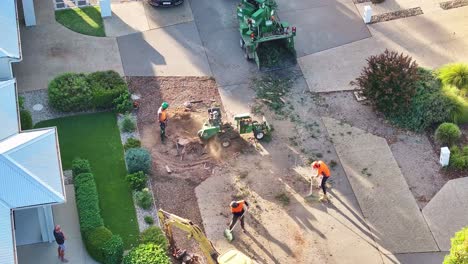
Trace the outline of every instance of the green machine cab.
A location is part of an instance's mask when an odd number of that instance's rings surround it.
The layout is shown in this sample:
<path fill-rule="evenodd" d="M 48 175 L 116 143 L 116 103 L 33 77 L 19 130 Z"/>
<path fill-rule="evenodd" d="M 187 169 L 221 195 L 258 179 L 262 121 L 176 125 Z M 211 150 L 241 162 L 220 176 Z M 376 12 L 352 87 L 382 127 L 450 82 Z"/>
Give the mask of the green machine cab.
<path fill-rule="evenodd" d="M 239 22 L 240 40 L 240 46 L 244 50 L 245 58 L 255 60 L 259 69 L 270 66 L 267 62 L 270 57 L 278 55 L 276 50 L 280 50 L 291 59 L 295 61 L 296 55 L 294 44 L 294 38 L 296 35 L 296 27 L 290 27 L 287 22 L 281 22 L 276 12 L 277 3 L 273 0 L 241 0 L 241 2 L 237 7 L 237 17 Z M 283 60 L 287 57 L 282 57 L 279 59 Z"/>
<path fill-rule="evenodd" d="M 208 117 L 209 115 L 208 121 L 204 123 L 202 129 L 198 131 L 198 135 L 201 139 L 206 140 L 207 140 L 221 132 L 222 128 L 222 122 L 221 109 L 218 107 L 213 107 L 208 109 Z"/>
<path fill-rule="evenodd" d="M 253 133 L 254 137 L 258 140 L 262 140 L 265 139 L 271 135 L 271 128 L 270 126 L 264 117 L 263 118 L 263 122 L 254 121 L 248 112 L 243 114 L 239 114 L 234 116 L 234 119 L 236 122 L 238 132 L 241 134 Z"/>

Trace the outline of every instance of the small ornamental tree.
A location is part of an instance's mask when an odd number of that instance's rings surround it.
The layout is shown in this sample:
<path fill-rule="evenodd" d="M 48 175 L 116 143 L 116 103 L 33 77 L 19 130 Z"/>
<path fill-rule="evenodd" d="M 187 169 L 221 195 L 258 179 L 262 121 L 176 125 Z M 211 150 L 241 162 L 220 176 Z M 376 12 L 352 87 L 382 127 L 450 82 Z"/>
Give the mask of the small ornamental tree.
<path fill-rule="evenodd" d="M 412 99 L 416 92 L 416 84 L 419 78 L 418 71 L 418 65 L 411 57 L 391 51 L 385 49 L 385 52 L 379 55 L 369 57 L 367 60 L 368 64 L 363 69 L 360 76 L 350 84 L 356 86 L 362 90 L 364 96 L 368 98 L 375 106 L 380 111 L 387 115 L 397 115 L 403 113 L 409 109 Z"/>

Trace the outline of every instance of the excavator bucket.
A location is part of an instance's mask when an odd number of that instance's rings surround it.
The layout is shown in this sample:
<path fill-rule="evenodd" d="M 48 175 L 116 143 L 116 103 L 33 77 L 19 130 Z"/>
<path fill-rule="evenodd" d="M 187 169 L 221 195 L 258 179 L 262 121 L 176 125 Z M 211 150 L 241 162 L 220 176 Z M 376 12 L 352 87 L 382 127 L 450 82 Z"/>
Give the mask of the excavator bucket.
<path fill-rule="evenodd" d="M 231 249 L 233 250 L 230 250 L 218 257 L 218 259 L 217 259 L 219 264 L 254 264 L 254 261 L 250 258 L 244 254 L 236 250 Z"/>

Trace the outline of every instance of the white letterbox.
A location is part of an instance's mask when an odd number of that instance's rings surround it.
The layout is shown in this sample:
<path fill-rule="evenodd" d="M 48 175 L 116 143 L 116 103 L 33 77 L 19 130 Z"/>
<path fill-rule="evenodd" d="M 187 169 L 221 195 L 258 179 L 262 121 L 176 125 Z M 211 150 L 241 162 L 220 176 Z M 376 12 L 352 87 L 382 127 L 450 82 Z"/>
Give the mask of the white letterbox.
<path fill-rule="evenodd" d="M 449 163 L 450 155 L 450 151 L 448 147 L 443 147 L 441 148 L 440 159 L 440 164 L 443 166 L 447 166 Z"/>
<path fill-rule="evenodd" d="M 372 14 L 372 8 L 369 6 L 367 4 L 364 8 L 363 17 L 363 19 L 366 24 L 371 22 Z"/>

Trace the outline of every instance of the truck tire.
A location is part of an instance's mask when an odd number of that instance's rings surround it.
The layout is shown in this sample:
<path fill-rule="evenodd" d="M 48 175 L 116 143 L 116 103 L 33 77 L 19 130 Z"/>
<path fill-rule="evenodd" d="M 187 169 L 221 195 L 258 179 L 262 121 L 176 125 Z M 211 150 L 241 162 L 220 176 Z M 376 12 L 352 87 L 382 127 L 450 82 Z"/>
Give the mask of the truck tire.
<path fill-rule="evenodd" d="M 261 140 L 263 139 L 265 135 L 264 135 L 263 131 L 254 131 L 254 135 L 257 140 Z"/>

